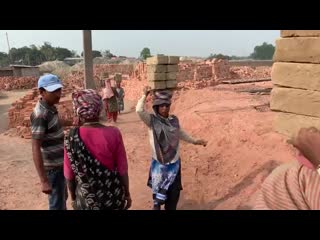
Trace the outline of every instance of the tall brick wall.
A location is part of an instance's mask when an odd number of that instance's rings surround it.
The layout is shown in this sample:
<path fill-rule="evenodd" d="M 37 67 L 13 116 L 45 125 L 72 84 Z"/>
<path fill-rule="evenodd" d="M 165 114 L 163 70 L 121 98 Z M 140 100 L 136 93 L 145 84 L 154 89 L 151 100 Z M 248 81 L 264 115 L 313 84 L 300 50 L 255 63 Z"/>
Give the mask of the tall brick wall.
<path fill-rule="evenodd" d="M 277 111 L 277 115 L 274 124 L 275 130 L 288 136 L 293 136 L 302 127 L 307 127 L 314 126 L 320 129 L 320 38 L 320 30 L 281 30 L 281 38 L 276 40 L 276 50 L 274 56 L 274 63 L 271 74 L 272 80 L 275 86 L 271 95 L 271 102 L 270 106 L 272 110 Z"/>

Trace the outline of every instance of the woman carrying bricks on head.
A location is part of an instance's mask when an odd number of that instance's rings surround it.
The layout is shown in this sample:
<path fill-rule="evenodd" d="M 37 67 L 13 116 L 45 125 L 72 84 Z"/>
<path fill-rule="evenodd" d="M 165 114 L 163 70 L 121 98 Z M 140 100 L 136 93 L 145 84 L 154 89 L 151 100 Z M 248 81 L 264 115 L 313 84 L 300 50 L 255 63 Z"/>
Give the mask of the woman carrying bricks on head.
<path fill-rule="evenodd" d="M 124 111 L 124 100 L 125 94 L 124 90 L 121 86 L 121 80 L 116 80 L 116 90 L 118 94 L 117 100 L 118 104 L 118 110 L 119 112 L 118 111 L 119 115 L 121 111 Z"/>
<path fill-rule="evenodd" d="M 112 90 L 111 92 L 107 87 L 106 89 L 106 81 L 109 77 L 109 74 L 107 72 L 103 72 L 100 79 L 100 88 L 102 89 L 101 94 L 104 104 L 105 107 L 106 117 L 108 120 L 107 116 L 108 117 L 107 103 L 107 99 L 108 95 L 112 94 Z"/>
<path fill-rule="evenodd" d="M 149 130 L 150 141 L 152 152 L 152 158 L 148 182 L 148 186 L 152 188 L 153 194 L 154 210 L 160 210 L 162 205 L 164 204 L 166 210 L 176 210 L 177 205 L 182 188 L 181 179 L 181 164 L 179 150 L 179 145 L 180 139 L 193 144 L 206 146 L 207 142 L 204 140 L 199 139 L 199 140 L 194 139 L 185 133 L 180 126 L 178 118 L 173 115 L 169 115 L 172 95 L 172 91 L 168 90 L 155 91 L 153 98 L 153 109 L 154 113 L 150 114 L 144 110 L 144 106 L 146 98 L 150 91 L 150 87 L 145 87 L 143 95 L 136 107 L 136 111 L 143 122 L 148 126 Z"/>
<path fill-rule="evenodd" d="M 110 126 L 106 127 L 99 122 L 99 116 L 103 106 L 102 98 L 96 91 L 89 89 L 79 91 L 72 93 L 73 107 L 75 112 L 80 119 L 81 127 L 72 128 L 65 138 L 64 161 L 64 175 L 67 180 L 68 190 L 69 188 L 73 208 L 77 210 L 97 210 L 128 209 L 131 205 L 131 199 L 129 189 L 128 167 L 125 148 L 123 142 L 121 133 L 118 128 Z"/>
<path fill-rule="evenodd" d="M 105 81 L 105 84 L 102 93 L 102 98 L 105 104 L 105 109 L 107 117 L 107 120 L 111 122 L 112 118 L 115 123 L 117 121 L 118 111 L 118 105 L 117 100 L 118 94 L 116 90 L 116 88 L 111 86 L 111 78 L 107 78 Z"/>

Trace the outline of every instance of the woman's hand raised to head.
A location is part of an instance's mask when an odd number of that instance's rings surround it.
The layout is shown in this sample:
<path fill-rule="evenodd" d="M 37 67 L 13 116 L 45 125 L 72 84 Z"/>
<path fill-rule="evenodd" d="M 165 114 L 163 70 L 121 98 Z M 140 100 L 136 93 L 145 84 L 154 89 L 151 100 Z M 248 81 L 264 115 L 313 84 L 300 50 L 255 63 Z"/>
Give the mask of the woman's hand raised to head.
<path fill-rule="evenodd" d="M 151 87 L 150 86 L 147 86 L 143 88 L 143 92 L 147 97 L 149 93 L 150 93 L 151 89 Z"/>

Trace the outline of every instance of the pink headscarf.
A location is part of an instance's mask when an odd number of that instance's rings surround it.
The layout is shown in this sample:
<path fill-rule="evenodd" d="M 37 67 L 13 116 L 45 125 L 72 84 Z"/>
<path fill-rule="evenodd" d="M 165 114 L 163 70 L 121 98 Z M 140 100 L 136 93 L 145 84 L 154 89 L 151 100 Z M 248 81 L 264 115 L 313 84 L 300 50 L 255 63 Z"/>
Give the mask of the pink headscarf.
<path fill-rule="evenodd" d="M 84 119 L 86 120 L 90 120 L 98 118 L 102 109 L 103 104 L 101 96 L 94 90 L 90 89 L 87 89 L 83 90 L 79 90 L 75 92 L 72 94 L 73 106 L 74 111 L 79 117 Z"/>

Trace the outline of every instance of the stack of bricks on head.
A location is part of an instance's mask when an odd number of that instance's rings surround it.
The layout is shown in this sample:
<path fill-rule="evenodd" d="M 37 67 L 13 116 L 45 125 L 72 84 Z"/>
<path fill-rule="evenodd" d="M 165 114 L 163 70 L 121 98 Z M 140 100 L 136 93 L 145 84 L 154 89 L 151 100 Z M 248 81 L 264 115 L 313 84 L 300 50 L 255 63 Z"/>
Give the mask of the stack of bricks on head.
<path fill-rule="evenodd" d="M 175 56 L 170 56 L 158 55 L 153 57 L 147 58 L 147 78 L 150 86 L 152 90 L 158 90 L 169 89 L 174 90 L 177 86 L 177 75 L 178 69 L 179 57 Z"/>
<path fill-rule="evenodd" d="M 114 76 L 115 83 L 116 82 L 121 82 L 122 80 L 122 74 L 120 73 L 116 73 Z"/>
<path fill-rule="evenodd" d="M 291 138 L 297 134 L 300 128 L 307 127 L 315 127 L 320 129 L 320 30 L 281 30 L 281 38 L 276 40 L 276 50 L 274 56 L 274 63 L 271 75 L 272 81 L 275 86 L 272 91 L 270 107 L 272 110 L 277 111 L 274 123 L 274 127 L 276 131 Z"/>

